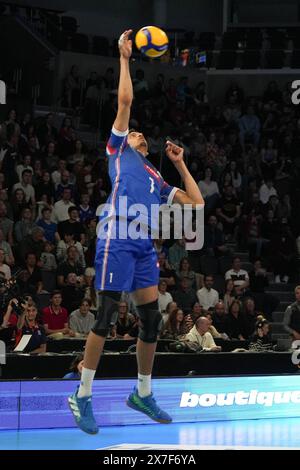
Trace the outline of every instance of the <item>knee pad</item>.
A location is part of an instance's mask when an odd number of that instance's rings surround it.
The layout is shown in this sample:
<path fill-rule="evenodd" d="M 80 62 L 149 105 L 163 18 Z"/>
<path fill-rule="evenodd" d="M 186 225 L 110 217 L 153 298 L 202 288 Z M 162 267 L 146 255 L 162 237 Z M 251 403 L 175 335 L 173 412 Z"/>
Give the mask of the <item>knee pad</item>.
<path fill-rule="evenodd" d="M 98 309 L 97 317 L 93 327 L 91 331 L 98 336 L 106 337 L 111 327 L 116 323 L 118 316 L 118 304 L 120 300 L 121 296 L 121 292 L 106 292 L 99 293 L 102 299 L 102 305 Z"/>
<path fill-rule="evenodd" d="M 137 307 L 137 310 L 140 321 L 139 333 L 139 337 L 143 342 L 150 343 L 154 343 L 157 341 L 157 337 L 161 330 L 163 323 L 162 316 L 158 308 L 158 303 L 159 302 L 155 301 L 148 304 L 142 305 Z"/>

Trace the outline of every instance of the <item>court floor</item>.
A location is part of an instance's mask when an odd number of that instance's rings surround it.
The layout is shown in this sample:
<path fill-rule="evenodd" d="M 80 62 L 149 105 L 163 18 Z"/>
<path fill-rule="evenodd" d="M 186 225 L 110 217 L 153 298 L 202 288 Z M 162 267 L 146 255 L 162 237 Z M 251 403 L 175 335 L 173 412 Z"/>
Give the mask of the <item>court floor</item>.
<path fill-rule="evenodd" d="M 0 431 L 0 449 L 13 450 L 39 449 L 44 450 L 93 450 L 106 448 L 131 449 L 169 449 L 182 449 L 187 448 L 206 449 L 273 448 L 296 448 L 300 449 L 300 418 L 272 419 L 193 423 L 179 423 L 168 425 L 152 424 L 148 425 L 105 427 L 101 428 L 99 434 L 95 436 L 87 435 L 77 429 L 55 429 L 16 431 Z"/>

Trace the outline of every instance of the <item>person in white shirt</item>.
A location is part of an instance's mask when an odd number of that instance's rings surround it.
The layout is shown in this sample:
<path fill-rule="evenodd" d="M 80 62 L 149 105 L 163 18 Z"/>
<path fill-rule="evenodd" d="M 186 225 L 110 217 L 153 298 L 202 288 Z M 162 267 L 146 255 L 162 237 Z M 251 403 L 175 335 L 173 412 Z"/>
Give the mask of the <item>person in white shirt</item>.
<path fill-rule="evenodd" d="M 26 202 L 35 205 L 35 190 L 31 183 L 32 179 L 32 171 L 29 169 L 24 169 L 22 173 L 22 181 L 18 183 L 16 183 L 13 187 L 13 192 L 17 189 L 23 189 L 26 198 Z"/>
<path fill-rule="evenodd" d="M 276 195 L 277 197 L 277 190 L 274 188 L 272 180 L 268 180 L 264 183 L 263 183 L 259 190 L 260 200 L 263 204 L 267 204 L 268 203 L 271 196 Z"/>
<path fill-rule="evenodd" d="M 65 221 L 69 219 L 69 215 L 68 211 L 70 207 L 74 206 L 74 205 L 71 201 L 71 189 L 67 188 L 64 188 L 62 194 L 62 198 L 54 204 L 54 209 L 53 213 L 54 221 L 57 223 Z"/>
<path fill-rule="evenodd" d="M 247 271 L 242 269 L 241 268 L 241 261 L 239 257 L 235 257 L 233 260 L 233 265 L 232 269 L 228 270 L 225 275 L 225 280 L 231 279 L 233 281 L 236 292 L 239 294 L 243 293 L 248 287 L 249 285 L 249 276 Z"/>
<path fill-rule="evenodd" d="M 199 181 L 198 186 L 204 198 L 205 202 L 206 208 L 213 209 L 216 205 L 218 201 L 220 196 L 219 189 L 218 185 L 216 181 L 212 180 L 212 170 L 209 166 L 205 170 L 205 177 L 204 179 Z"/>
<path fill-rule="evenodd" d="M 204 278 L 204 287 L 200 289 L 196 293 L 200 304 L 204 310 L 208 310 L 210 308 L 215 306 L 219 300 L 219 294 L 216 290 L 212 288 L 214 281 L 214 279 L 212 275 L 206 275 Z"/>
<path fill-rule="evenodd" d="M 61 183 L 61 178 L 62 174 L 67 168 L 67 162 L 64 160 L 59 160 L 57 170 L 53 171 L 51 175 L 52 183 L 53 181 L 56 190 L 57 186 Z"/>
<path fill-rule="evenodd" d="M 22 179 L 22 174 L 24 170 L 30 170 L 33 176 L 34 171 L 31 165 L 31 157 L 32 156 L 28 155 L 24 157 L 24 160 L 22 164 L 17 165 L 16 170 L 16 174 L 17 172 L 19 180 L 21 183 Z"/>
<path fill-rule="evenodd" d="M 4 263 L 5 257 L 5 251 L 2 249 L 0 249 L 0 273 L 3 273 L 4 276 L 6 281 L 10 279 L 11 277 L 11 271 L 10 267 L 6 264 Z"/>
<path fill-rule="evenodd" d="M 209 332 L 210 322 L 206 317 L 201 317 L 197 319 L 195 324 L 188 334 L 183 338 L 188 341 L 194 342 L 201 346 L 204 351 L 217 352 L 221 351 L 222 349 L 221 347 L 216 345 L 212 336 Z"/>
<path fill-rule="evenodd" d="M 162 279 L 159 283 L 158 288 L 158 298 L 159 310 L 162 314 L 166 312 L 167 305 L 171 302 L 173 301 L 173 299 L 171 295 L 167 290 L 167 282 L 163 280 Z"/>

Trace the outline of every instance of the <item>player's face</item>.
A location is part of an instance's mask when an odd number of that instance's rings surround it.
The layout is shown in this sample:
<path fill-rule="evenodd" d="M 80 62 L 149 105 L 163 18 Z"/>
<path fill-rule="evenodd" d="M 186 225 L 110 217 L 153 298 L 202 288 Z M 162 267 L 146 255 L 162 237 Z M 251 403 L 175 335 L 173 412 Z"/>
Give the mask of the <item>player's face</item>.
<path fill-rule="evenodd" d="M 137 132 L 133 131 L 135 132 L 130 132 L 128 136 L 128 144 L 136 150 L 140 151 L 141 153 L 146 154 L 148 153 L 148 147 L 147 142 L 145 138 L 142 133 Z"/>

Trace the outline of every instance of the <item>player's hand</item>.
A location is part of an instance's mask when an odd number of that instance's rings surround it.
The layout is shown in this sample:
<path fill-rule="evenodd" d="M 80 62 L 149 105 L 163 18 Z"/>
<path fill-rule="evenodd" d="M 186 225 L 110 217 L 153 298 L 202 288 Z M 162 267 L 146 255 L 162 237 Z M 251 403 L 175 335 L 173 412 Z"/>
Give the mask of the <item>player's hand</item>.
<path fill-rule="evenodd" d="M 132 52 L 132 40 L 129 39 L 130 35 L 132 34 L 132 30 L 126 30 L 120 37 L 118 41 L 118 44 L 121 57 L 127 58 L 128 60 L 131 56 Z"/>
<path fill-rule="evenodd" d="M 168 157 L 173 163 L 177 163 L 184 160 L 183 159 L 184 149 L 181 147 L 180 147 L 169 141 L 167 141 L 166 144 L 166 153 Z"/>

